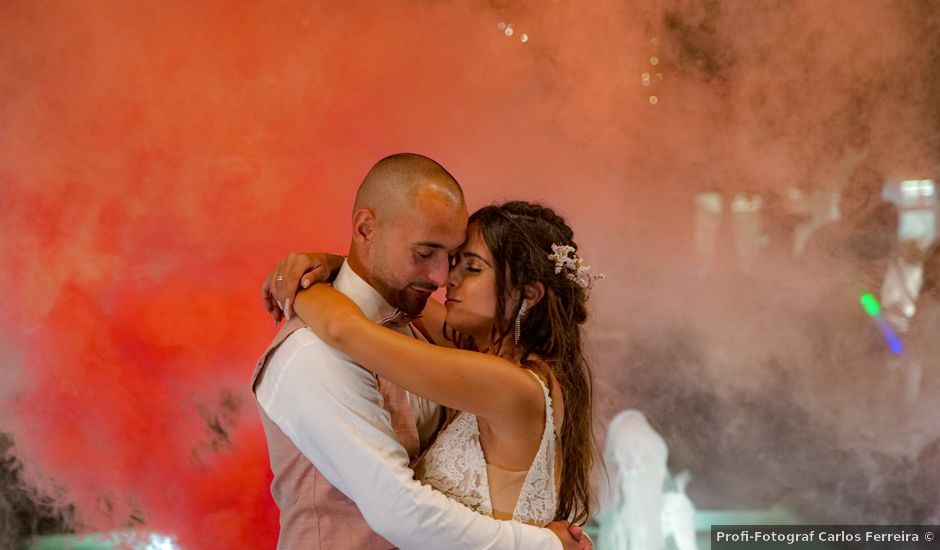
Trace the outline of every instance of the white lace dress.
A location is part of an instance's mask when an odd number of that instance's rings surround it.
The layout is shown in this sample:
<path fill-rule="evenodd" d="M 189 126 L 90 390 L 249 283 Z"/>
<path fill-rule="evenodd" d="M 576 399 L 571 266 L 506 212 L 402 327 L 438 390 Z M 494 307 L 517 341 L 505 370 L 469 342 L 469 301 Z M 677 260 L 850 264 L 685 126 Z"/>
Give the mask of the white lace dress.
<path fill-rule="evenodd" d="M 414 467 L 418 479 L 455 500 L 482 514 L 493 516 L 493 507 L 485 457 L 480 443 L 477 417 L 469 413 L 461 413 L 444 429 Z M 539 382 L 543 389 L 546 404 L 544 429 L 538 451 L 526 475 L 512 515 L 513 520 L 543 527 L 554 519 L 557 501 L 554 467 L 556 441 L 551 396 L 544 382 L 534 372 L 529 371 Z"/>

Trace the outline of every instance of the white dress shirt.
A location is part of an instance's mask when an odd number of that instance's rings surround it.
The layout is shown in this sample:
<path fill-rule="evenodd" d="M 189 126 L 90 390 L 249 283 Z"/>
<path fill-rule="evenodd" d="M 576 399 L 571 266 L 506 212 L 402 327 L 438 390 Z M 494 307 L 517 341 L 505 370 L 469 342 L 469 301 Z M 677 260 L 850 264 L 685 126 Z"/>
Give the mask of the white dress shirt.
<path fill-rule="evenodd" d="M 375 375 L 351 361 L 347 356 L 328 346 L 308 328 L 294 331 L 270 358 L 256 390 L 257 399 L 265 413 L 328 480 L 357 505 L 367 523 L 375 532 L 401 548 L 470 550 L 491 549 L 561 549 L 561 543 L 551 531 L 515 522 L 497 520 L 477 513 L 414 480 L 407 453 L 395 437 L 389 414 L 383 407 Z M 395 309 L 345 263 L 333 286 L 353 300 L 370 320 L 377 321 L 389 316 Z M 411 397 L 418 423 L 434 422 L 436 407 L 426 401 Z"/>

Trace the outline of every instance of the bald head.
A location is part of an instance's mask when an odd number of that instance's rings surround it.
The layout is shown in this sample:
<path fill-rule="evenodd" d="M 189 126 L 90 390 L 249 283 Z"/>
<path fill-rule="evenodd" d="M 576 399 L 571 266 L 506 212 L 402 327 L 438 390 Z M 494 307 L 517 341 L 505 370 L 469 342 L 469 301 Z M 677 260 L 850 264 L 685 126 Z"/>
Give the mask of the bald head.
<path fill-rule="evenodd" d="M 450 173 L 437 162 L 427 157 L 411 153 L 400 153 L 382 159 L 373 166 L 364 179 L 358 190 L 353 212 L 363 209 L 370 209 L 381 224 L 395 220 L 403 213 L 413 210 L 419 196 L 436 195 L 444 201 L 451 204 L 456 212 L 465 209 L 462 189 Z"/>
<path fill-rule="evenodd" d="M 467 214 L 461 189 L 452 176 L 435 161 L 420 155 L 405 153 L 383 158 L 369 172 L 359 188 L 352 217 L 352 240 L 348 259 L 350 267 L 382 295 L 388 303 L 410 314 L 421 313 L 433 290 L 447 284 L 450 260 L 466 237 Z"/>

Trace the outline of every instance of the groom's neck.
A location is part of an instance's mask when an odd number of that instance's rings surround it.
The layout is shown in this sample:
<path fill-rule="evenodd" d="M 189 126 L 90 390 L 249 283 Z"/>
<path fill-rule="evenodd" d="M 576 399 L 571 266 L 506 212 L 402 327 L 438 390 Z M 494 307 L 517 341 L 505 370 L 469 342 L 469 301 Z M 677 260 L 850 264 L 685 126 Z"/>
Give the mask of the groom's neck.
<path fill-rule="evenodd" d="M 354 272 L 371 286 L 375 289 L 370 272 L 362 258 L 354 246 L 350 248 L 350 253 L 347 259 L 347 263 L 352 270 Z"/>

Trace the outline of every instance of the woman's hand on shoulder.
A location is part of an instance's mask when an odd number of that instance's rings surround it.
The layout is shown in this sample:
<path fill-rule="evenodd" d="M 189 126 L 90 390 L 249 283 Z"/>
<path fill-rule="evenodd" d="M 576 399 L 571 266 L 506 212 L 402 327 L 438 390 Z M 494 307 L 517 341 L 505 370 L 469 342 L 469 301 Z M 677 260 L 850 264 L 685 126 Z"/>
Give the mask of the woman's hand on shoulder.
<path fill-rule="evenodd" d="M 277 262 L 274 269 L 266 278 L 262 286 L 262 301 L 266 310 L 274 319 L 276 323 L 285 317 L 289 320 L 293 314 L 293 305 L 296 294 L 301 288 L 309 288 L 313 283 L 332 281 L 345 261 L 343 256 L 327 253 L 292 253 Z"/>

